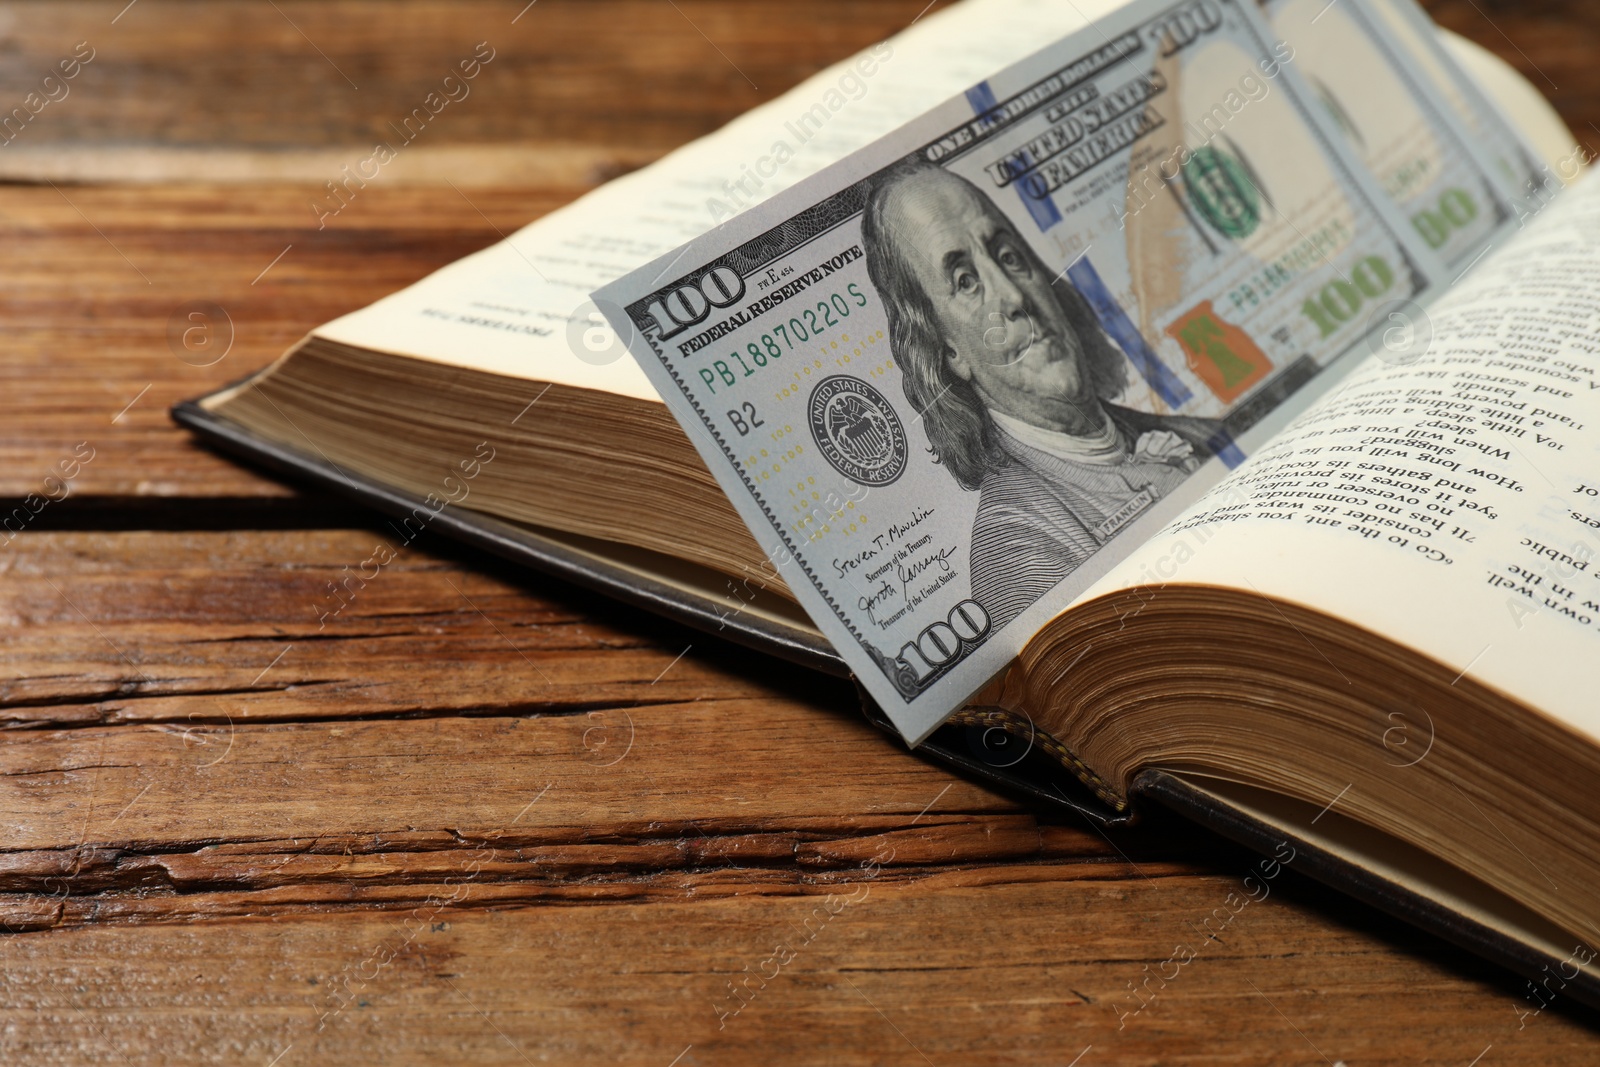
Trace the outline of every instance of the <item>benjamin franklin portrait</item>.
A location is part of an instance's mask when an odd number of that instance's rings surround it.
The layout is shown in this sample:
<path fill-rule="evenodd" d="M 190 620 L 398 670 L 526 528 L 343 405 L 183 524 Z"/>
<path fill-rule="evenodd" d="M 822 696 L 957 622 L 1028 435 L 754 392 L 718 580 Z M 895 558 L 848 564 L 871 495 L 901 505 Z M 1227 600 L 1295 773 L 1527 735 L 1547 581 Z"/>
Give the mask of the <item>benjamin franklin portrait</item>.
<path fill-rule="evenodd" d="M 868 272 L 887 308 L 891 353 L 902 371 L 907 399 L 923 418 L 932 451 L 960 487 L 980 493 L 969 547 L 972 593 L 998 627 L 1009 623 L 1206 460 L 1218 424 L 1207 419 L 1150 414 L 1110 402 L 1128 387 L 1128 362 L 1105 334 L 1086 300 L 1066 278 L 1052 275 L 1007 218 L 977 186 L 934 165 L 913 158 L 877 177 L 867 198 L 862 229 Z"/>

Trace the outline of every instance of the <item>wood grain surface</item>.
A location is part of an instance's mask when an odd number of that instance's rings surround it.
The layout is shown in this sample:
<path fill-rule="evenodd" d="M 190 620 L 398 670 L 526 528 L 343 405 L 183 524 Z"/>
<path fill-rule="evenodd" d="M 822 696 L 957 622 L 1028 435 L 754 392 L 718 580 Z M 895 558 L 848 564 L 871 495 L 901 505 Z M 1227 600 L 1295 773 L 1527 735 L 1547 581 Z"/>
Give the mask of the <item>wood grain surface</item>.
<path fill-rule="evenodd" d="M 1520 981 L 1286 872 L 1265 899 L 1231 911 L 1254 857 L 1176 820 L 1109 835 L 1082 821 L 1051 819 L 909 755 L 858 719 L 850 690 L 543 578 L 505 569 L 424 535 L 341 607 L 328 587 L 388 535 L 381 521 L 339 501 L 296 491 L 199 449 L 167 420 L 166 406 L 256 369 L 317 323 L 372 301 L 727 119 L 917 17 L 925 0 L 778 4 L 691 0 L 84 2 L 0 3 L 0 101 L 22 95 L 80 40 L 97 50 L 70 92 L 0 151 L 0 330 L 0 501 L 8 513 L 86 448 L 69 491 L 0 543 L 0 931 L 0 1061 L 9 1064 L 976 1064 L 1590 1064 L 1600 1058 L 1596 1018 L 1561 1003 L 1536 1015 Z M 1599 142 L 1598 16 L 1584 4 L 1440 0 L 1434 15 L 1512 61 L 1555 99 L 1581 140 Z M 375 183 L 321 232 L 308 205 L 322 183 L 483 39 L 497 57 L 394 182 Z M 168 334 L 204 301 L 223 355 L 207 365 Z"/>

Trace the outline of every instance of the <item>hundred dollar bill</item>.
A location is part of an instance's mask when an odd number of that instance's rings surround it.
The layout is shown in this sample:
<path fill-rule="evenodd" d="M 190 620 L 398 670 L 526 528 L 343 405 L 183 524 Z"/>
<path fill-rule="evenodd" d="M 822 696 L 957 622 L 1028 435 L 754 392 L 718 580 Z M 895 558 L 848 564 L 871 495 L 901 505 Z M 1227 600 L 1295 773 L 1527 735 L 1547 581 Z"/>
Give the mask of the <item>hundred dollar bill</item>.
<path fill-rule="evenodd" d="M 1469 132 L 1475 149 L 1492 164 L 1491 171 L 1522 219 L 1542 208 L 1561 185 L 1576 175 L 1576 160 L 1572 173 L 1556 175 L 1541 160 L 1541 154 L 1445 48 L 1434 23 L 1415 0 L 1359 0 L 1364 19 L 1376 25 L 1378 37 L 1402 59 L 1400 66 L 1416 79 L 1427 83 Z"/>
<path fill-rule="evenodd" d="M 1494 173 L 1494 160 L 1474 144 L 1474 138 L 1437 83 L 1426 74 L 1416 51 L 1408 51 L 1378 8 L 1356 0 L 1331 5 L 1327 0 L 1264 0 L 1273 30 L 1293 46 L 1300 70 L 1348 138 L 1356 152 L 1423 239 L 1450 267 L 1460 269 L 1472 263 L 1504 228 L 1515 225 L 1514 202 Z"/>
<path fill-rule="evenodd" d="M 1384 307 L 1416 298 L 1443 269 L 1355 158 L 1295 69 L 1295 50 L 1273 34 L 1251 0 L 1138 0 L 971 88 L 883 139 L 595 294 L 596 303 L 628 345 L 805 609 L 913 744 L 1002 669 L 1051 615 L 1243 457 L 1363 337 Z"/>

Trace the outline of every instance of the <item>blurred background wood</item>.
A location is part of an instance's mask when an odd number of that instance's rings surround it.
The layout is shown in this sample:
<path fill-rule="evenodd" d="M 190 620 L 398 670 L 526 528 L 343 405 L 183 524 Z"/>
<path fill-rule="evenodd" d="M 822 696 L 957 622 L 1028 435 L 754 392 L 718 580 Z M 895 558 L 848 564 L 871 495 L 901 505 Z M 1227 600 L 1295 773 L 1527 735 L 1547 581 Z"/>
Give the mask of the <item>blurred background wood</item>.
<path fill-rule="evenodd" d="M 328 585 L 386 536 L 382 522 L 342 502 L 296 491 L 197 448 L 166 419 L 166 406 L 256 369 L 317 323 L 372 301 L 726 120 L 917 17 L 925 0 L 761 4 L 716 0 L 70 2 L 0 4 L 0 103 L 23 96 L 81 40 L 96 52 L 70 90 L 0 150 L 0 330 L 0 499 L 9 513 L 85 442 L 94 456 L 18 536 L 0 542 L 0 806 L 9 833 L 0 845 L 0 1059 L 7 1063 L 839 1063 L 1592 1064 L 1600 1045 L 1592 1016 L 1558 1007 L 1533 1016 L 1520 981 L 1288 874 L 1212 941 L 1197 930 L 1249 873 L 1253 858 L 1189 826 L 1164 821 L 1110 837 L 1082 822 L 1052 820 L 913 758 L 858 720 L 850 690 L 424 537 L 331 618 Z M 1582 141 L 1600 147 L 1600 18 L 1585 4 L 1437 0 L 1435 17 L 1506 57 L 1552 97 Z M 322 231 L 309 203 L 482 40 L 496 53 L 472 89 Z M 170 340 L 200 301 L 217 304 L 215 363 Z M 1180 944 L 1199 952 L 1171 981 L 1151 980 Z"/>

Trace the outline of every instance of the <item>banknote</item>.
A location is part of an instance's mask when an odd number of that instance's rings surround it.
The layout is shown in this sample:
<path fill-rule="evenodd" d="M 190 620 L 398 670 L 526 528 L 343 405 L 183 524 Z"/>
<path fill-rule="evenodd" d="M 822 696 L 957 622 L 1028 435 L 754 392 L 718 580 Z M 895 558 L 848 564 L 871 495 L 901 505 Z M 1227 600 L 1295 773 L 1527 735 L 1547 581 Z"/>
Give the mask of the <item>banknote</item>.
<path fill-rule="evenodd" d="M 1357 159 L 1252 0 L 1137 0 L 947 101 L 906 126 L 595 294 L 595 301 L 668 404 L 799 601 L 910 742 L 915 743 L 999 671 L 1052 615 L 1248 452 L 1393 306 L 1415 300 L 1446 270 Z"/>
<path fill-rule="evenodd" d="M 1475 145 L 1475 138 L 1413 52 L 1408 52 L 1382 14 L 1358 0 L 1330 5 L 1327 0 L 1266 0 L 1264 6 L 1274 31 L 1294 48 L 1299 69 L 1349 140 L 1351 146 L 1428 245 L 1450 266 L 1459 269 L 1468 265 L 1505 229 L 1515 227 L 1516 215 L 1511 198 L 1493 174 L 1494 160 Z"/>
<path fill-rule="evenodd" d="M 1378 36 L 1400 59 L 1400 67 L 1417 80 L 1425 83 L 1449 108 L 1471 136 L 1473 147 L 1492 164 L 1491 172 L 1522 218 L 1534 213 L 1546 204 L 1564 180 L 1570 180 L 1573 174 L 1556 175 L 1541 160 L 1541 156 L 1483 89 L 1468 75 L 1441 44 L 1436 26 L 1414 0 L 1353 0 L 1360 6 L 1362 18 L 1378 27 Z"/>

